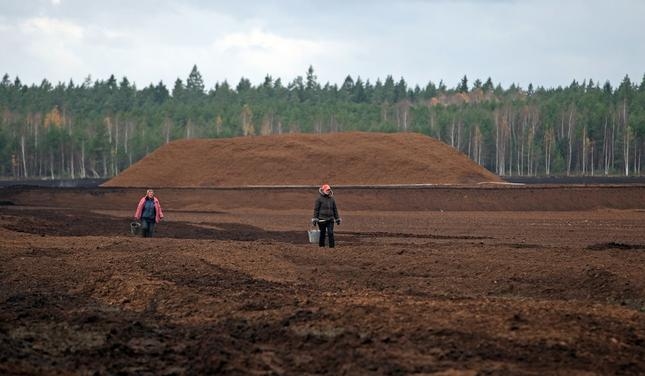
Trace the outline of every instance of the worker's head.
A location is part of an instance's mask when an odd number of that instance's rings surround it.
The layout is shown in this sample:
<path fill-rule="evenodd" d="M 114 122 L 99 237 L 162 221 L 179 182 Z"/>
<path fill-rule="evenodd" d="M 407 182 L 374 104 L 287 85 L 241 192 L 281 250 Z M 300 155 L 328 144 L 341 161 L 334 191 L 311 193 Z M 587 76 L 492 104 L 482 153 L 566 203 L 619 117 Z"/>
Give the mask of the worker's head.
<path fill-rule="evenodd" d="M 325 194 L 329 194 L 331 191 L 331 187 L 327 184 L 323 184 L 320 189 L 321 192 Z"/>
<path fill-rule="evenodd" d="M 148 189 L 146 193 L 147 197 L 151 198 L 154 196 L 154 192 L 153 189 Z"/>

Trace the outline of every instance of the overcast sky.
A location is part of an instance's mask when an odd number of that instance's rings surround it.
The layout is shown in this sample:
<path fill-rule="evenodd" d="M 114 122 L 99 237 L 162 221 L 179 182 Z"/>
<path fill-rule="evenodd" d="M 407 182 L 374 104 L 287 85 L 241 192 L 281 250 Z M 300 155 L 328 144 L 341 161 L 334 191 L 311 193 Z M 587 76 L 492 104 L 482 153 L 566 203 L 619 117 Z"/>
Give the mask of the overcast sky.
<path fill-rule="evenodd" d="M 28 84 L 39 83 L 45 78 L 54 83 L 71 80 L 81 83 L 87 76 L 105 81 L 112 73 L 120 80 L 124 75 L 139 88 L 162 81 L 170 88 L 178 77 L 185 81 L 193 65 L 197 65 L 208 89 L 225 80 L 235 86 L 243 76 L 255 85 L 260 84 L 266 75 L 281 79 L 285 85 L 298 76 L 305 76 L 309 65 L 313 66 L 319 82 L 341 84 L 347 75 L 373 82 L 391 74 L 397 82 L 402 76 L 410 86 L 443 80 L 449 88 L 455 87 L 465 74 L 471 82 L 490 77 L 505 88 L 514 82 L 525 88 L 530 84 L 551 88 L 590 78 L 603 83 L 608 80 L 616 87 L 626 74 L 636 83 L 640 83 L 645 72 L 645 0 L 364 0 L 287 1 L 127 0 L 0 0 L 0 72 Z"/>

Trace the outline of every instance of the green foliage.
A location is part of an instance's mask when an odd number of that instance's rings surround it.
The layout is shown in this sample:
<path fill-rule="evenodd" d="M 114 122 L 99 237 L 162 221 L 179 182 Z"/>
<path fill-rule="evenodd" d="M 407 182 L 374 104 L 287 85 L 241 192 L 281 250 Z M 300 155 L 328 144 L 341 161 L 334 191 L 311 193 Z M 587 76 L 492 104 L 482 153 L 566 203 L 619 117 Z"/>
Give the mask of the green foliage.
<path fill-rule="evenodd" d="M 468 84 L 468 80 L 466 75 L 464 75 L 464 76 L 457 87 L 457 89 L 456 89 L 458 92 L 465 93 L 469 91 Z"/>
<path fill-rule="evenodd" d="M 204 94 L 205 86 L 201 74 L 198 70 L 196 65 L 194 65 L 187 79 L 186 88 L 189 94 L 195 97 L 198 97 Z"/>
<path fill-rule="evenodd" d="M 602 85 L 591 79 L 552 89 L 530 85 L 526 91 L 514 84 L 506 90 L 488 78 L 483 82 L 476 78 L 470 91 L 466 75 L 454 88 L 447 88 L 443 81 L 410 88 L 403 77 L 396 82 L 391 75 L 373 83 L 348 75 L 340 87 L 329 83 L 321 85 L 312 67 L 286 85 L 268 75 L 257 86 L 243 77 L 233 89 L 225 80 L 206 92 L 202 75 L 194 65 L 185 82 L 178 77 L 170 91 L 163 82 L 138 89 L 125 77 L 118 80 L 113 74 L 105 81 L 86 78 L 80 86 L 73 82 L 53 84 L 45 79 L 38 85 L 26 86 L 17 76 L 13 80 L 5 73 L 0 83 L 0 175 L 18 178 L 27 176 L 82 177 L 111 176 L 118 173 L 168 141 L 183 138 L 216 138 L 241 136 L 245 134 L 272 134 L 294 132 L 318 133 L 352 131 L 394 132 L 411 131 L 432 136 L 457 148 L 492 171 L 508 174 L 545 174 L 547 162 L 553 175 L 590 173 L 592 164 L 597 173 L 624 173 L 625 157 L 629 158 L 630 174 L 639 174 L 645 139 L 645 74 L 640 85 L 635 85 L 627 75 L 615 90 L 608 81 Z"/>

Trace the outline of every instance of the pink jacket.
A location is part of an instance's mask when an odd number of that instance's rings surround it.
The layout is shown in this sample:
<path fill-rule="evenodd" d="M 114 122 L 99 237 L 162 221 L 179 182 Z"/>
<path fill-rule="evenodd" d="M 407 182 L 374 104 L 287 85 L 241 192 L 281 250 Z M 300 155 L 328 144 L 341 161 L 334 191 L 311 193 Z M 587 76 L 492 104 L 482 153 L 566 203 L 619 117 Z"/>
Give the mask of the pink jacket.
<path fill-rule="evenodd" d="M 159 201 L 157 197 L 153 197 L 155 208 L 156 216 L 155 221 L 156 223 L 160 222 L 160 220 L 164 218 L 162 210 Z M 140 199 L 134 217 L 135 220 L 139 220 L 142 214 L 143 207 L 145 202 L 146 196 L 145 196 Z"/>

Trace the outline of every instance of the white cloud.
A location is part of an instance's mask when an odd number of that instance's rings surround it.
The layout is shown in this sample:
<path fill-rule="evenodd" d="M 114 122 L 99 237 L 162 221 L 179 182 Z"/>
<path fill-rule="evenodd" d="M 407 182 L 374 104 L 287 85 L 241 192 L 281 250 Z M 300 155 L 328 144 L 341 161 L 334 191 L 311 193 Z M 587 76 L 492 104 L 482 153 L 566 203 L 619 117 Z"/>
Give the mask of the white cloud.
<path fill-rule="evenodd" d="M 331 6 L 322 8 L 313 2 L 287 0 L 269 4 L 252 0 L 241 2 L 152 0 L 124 1 L 45 0 L 38 2 L 0 1 L 0 37 L 7 52 L 0 60 L 9 75 L 19 75 L 23 82 L 81 80 L 87 75 L 104 80 L 111 74 L 127 77 L 141 86 L 162 81 L 170 86 L 177 77 L 185 79 L 194 63 L 199 67 L 207 87 L 225 80 L 234 85 L 242 76 L 259 85 L 266 74 L 288 83 L 312 65 L 320 82 L 341 84 L 346 75 L 372 81 L 391 75 L 396 79 L 403 77 L 410 84 L 442 80 L 449 85 L 456 85 L 465 73 L 470 80 L 490 78 L 504 86 L 514 83 L 552 86 L 567 85 L 574 78 L 610 79 L 614 83 L 628 73 L 633 80 L 642 77 L 645 49 L 640 48 L 644 25 L 638 18 L 645 10 L 645 2 L 638 0 L 618 0 L 611 2 L 599 0 L 560 2 L 553 0 L 445 1 L 406 1 L 342 2 L 332 1 Z"/>
<path fill-rule="evenodd" d="M 260 30 L 253 30 L 246 33 L 234 33 L 226 35 L 222 38 L 214 42 L 214 46 L 225 52 L 232 51 L 244 51 L 254 53 L 258 52 L 285 53 L 290 54 L 297 53 L 320 53 L 323 47 L 318 43 L 307 40 L 281 37 L 270 33 L 266 33 Z"/>
<path fill-rule="evenodd" d="M 25 43 L 19 47 L 24 50 L 27 55 L 22 58 L 31 61 L 35 61 L 47 69 L 42 78 L 56 79 L 47 75 L 55 72 L 56 76 L 81 69 L 86 70 L 83 60 L 79 54 L 82 49 L 84 38 L 86 34 L 84 28 L 71 22 L 47 17 L 37 17 L 25 20 L 17 28 L 17 32 L 23 36 Z"/>
<path fill-rule="evenodd" d="M 71 22 L 47 17 L 37 17 L 28 19 L 22 23 L 21 30 L 35 38 L 43 37 L 58 38 L 62 38 L 66 40 L 78 40 L 82 39 L 84 33 L 83 28 Z"/>
<path fill-rule="evenodd" d="M 317 40 L 301 38 L 291 38 L 282 36 L 259 29 L 227 34 L 215 40 L 211 45 L 210 50 L 204 58 L 213 62 L 224 61 L 229 71 L 233 70 L 235 74 L 228 78 L 246 77 L 257 83 L 267 74 L 276 78 L 280 77 L 290 81 L 298 75 L 303 75 L 309 65 L 317 66 L 318 62 L 335 60 L 339 61 L 343 58 L 348 58 L 351 49 L 347 43 L 329 40 Z M 293 72 L 302 72 L 297 75 Z"/>

